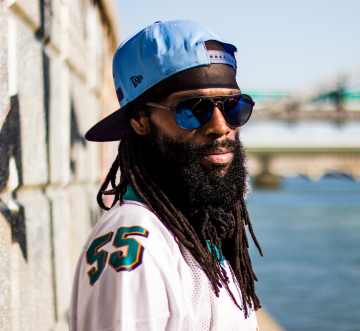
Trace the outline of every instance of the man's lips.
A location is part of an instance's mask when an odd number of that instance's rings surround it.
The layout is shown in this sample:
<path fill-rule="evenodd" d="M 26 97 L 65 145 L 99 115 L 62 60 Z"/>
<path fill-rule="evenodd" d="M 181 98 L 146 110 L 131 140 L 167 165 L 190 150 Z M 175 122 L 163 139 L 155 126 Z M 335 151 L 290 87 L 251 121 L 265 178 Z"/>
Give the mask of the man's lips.
<path fill-rule="evenodd" d="M 228 163 L 233 157 L 233 153 L 231 152 L 226 152 L 228 153 L 216 154 L 209 154 L 203 157 L 204 159 L 209 161 L 213 163 L 224 164 Z"/>

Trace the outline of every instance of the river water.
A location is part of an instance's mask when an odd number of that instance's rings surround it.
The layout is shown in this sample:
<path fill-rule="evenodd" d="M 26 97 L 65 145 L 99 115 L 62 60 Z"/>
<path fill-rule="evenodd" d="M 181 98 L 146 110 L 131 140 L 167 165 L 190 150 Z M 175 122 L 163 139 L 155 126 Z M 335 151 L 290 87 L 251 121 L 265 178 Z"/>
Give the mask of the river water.
<path fill-rule="evenodd" d="M 260 280 L 256 285 L 256 291 L 263 305 L 276 320 L 287 331 L 321 330 L 332 331 L 360 331 L 360 183 L 349 179 L 324 179 L 314 182 L 298 177 L 283 180 L 282 189 L 269 191 L 253 190 L 247 201 L 249 212 L 255 233 L 262 248 L 264 257 L 260 257 L 254 246 L 250 244 L 250 252 L 255 272 Z"/>

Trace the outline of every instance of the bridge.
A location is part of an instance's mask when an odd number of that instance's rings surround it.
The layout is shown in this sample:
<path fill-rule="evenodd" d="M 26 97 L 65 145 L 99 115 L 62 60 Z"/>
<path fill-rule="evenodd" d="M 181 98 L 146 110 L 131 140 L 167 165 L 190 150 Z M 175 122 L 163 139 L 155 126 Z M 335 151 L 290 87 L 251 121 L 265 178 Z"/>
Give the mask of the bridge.
<path fill-rule="evenodd" d="M 253 115 L 253 119 L 261 119 L 280 120 L 289 122 L 293 122 L 301 120 L 322 120 L 341 123 L 348 121 L 353 121 L 360 120 L 360 67 L 334 79 L 325 82 L 321 84 L 299 92 L 294 94 L 284 95 L 255 95 L 260 101 L 260 105 L 256 107 Z"/>
<path fill-rule="evenodd" d="M 257 94 L 251 93 L 256 103 L 251 121 L 241 130 L 241 138 L 247 150 L 250 173 L 255 176 L 255 184 L 262 186 L 277 186 L 279 182 L 278 176 L 287 176 L 302 174 L 314 180 L 321 178 L 325 173 L 344 174 L 359 179 L 360 175 L 360 67 L 336 78 L 300 92 L 292 94 Z"/>

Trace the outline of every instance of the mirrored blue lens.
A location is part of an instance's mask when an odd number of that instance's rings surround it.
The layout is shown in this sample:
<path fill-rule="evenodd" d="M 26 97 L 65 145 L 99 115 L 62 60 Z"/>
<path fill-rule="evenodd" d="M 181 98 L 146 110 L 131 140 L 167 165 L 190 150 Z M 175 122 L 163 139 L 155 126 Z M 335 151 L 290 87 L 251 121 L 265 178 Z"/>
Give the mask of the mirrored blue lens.
<path fill-rule="evenodd" d="M 189 130 L 195 129 L 199 127 L 205 123 L 211 116 L 214 108 L 214 104 L 212 100 L 207 98 L 191 98 L 181 101 L 177 106 L 175 112 L 175 118 L 177 123 L 181 128 Z"/>
<path fill-rule="evenodd" d="M 253 106 L 253 102 L 249 97 L 245 96 L 235 96 L 229 98 L 225 100 L 223 107 L 224 107 L 224 111 L 225 119 L 229 125 L 237 127 L 244 125 L 249 119 L 251 115 Z"/>

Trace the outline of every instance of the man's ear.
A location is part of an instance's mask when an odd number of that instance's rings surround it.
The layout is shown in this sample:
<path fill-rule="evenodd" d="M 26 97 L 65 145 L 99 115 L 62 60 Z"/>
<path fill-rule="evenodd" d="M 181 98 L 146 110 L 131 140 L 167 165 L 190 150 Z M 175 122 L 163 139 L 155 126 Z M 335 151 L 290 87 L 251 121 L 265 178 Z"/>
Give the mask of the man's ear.
<path fill-rule="evenodd" d="M 146 135 L 149 133 L 149 129 L 148 116 L 147 117 L 144 111 L 139 111 L 136 115 L 135 117 L 130 120 L 130 124 L 133 128 L 136 133 L 140 135 Z"/>

